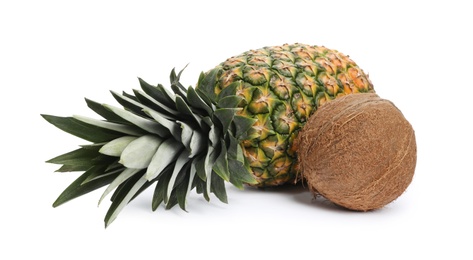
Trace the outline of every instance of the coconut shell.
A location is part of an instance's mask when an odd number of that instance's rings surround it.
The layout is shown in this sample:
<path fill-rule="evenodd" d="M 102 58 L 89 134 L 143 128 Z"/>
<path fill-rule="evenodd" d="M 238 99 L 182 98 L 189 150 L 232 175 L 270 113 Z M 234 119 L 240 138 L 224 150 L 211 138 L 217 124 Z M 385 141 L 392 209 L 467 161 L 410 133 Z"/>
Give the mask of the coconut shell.
<path fill-rule="evenodd" d="M 349 209 L 360 211 L 367 211 L 383 207 L 397 198 L 403 193 L 412 181 L 416 164 L 416 144 L 414 130 L 398 108 L 390 101 L 383 99 L 373 93 L 347 95 L 338 98 L 323 105 L 314 113 L 300 133 L 298 143 L 299 143 L 298 158 L 300 170 L 309 187 L 314 194 L 323 196 L 334 203 Z"/>

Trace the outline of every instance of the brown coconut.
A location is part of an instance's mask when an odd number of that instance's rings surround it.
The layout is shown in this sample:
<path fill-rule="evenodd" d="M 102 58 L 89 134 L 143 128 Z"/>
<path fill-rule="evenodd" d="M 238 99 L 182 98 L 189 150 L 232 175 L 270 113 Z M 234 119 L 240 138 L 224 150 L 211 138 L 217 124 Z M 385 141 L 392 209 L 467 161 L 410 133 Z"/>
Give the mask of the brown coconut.
<path fill-rule="evenodd" d="M 314 194 L 323 196 L 334 203 L 349 209 L 360 211 L 367 211 L 380 208 L 396 199 L 406 190 L 413 178 L 416 162 L 416 144 L 414 130 L 398 108 L 391 102 L 381 98 L 373 93 L 348 95 L 338 98 L 325 104 L 317 110 L 309 120 L 299 135 L 298 159 L 301 172 L 309 187 Z"/>

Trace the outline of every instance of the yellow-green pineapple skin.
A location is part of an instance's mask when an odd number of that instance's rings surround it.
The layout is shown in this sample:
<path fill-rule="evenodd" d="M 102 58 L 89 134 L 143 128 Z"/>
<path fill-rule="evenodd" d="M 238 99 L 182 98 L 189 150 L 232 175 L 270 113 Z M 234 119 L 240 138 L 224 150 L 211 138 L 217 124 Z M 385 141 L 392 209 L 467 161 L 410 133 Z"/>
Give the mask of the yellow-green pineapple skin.
<path fill-rule="evenodd" d="M 294 141 L 298 133 L 313 113 L 324 103 L 343 95 L 355 93 L 374 92 L 373 85 L 366 74 L 347 56 L 337 51 L 320 46 L 314 46 L 296 43 L 251 50 L 230 58 L 216 67 L 221 69 L 215 89 L 216 95 L 233 83 L 237 84 L 237 95 L 243 97 L 239 114 L 257 120 L 250 130 L 249 134 L 241 143 L 244 155 L 250 167 L 252 173 L 259 183 L 254 186 L 265 187 L 274 186 L 297 181 L 297 174 L 298 170 L 296 157 L 297 145 Z"/>

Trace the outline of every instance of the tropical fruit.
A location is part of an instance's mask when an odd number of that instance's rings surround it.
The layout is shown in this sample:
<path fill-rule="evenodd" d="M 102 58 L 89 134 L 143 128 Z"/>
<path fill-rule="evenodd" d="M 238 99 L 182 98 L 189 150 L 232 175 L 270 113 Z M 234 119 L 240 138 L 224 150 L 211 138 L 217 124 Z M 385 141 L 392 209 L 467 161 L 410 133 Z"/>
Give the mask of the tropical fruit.
<path fill-rule="evenodd" d="M 227 202 L 225 180 L 242 189 L 246 184 L 261 187 L 275 186 L 297 181 L 297 146 L 296 137 L 311 115 L 324 103 L 343 95 L 354 93 L 375 92 L 367 75 L 347 56 L 337 51 L 323 47 L 300 44 L 267 47 L 248 51 L 228 59 L 211 70 L 201 75 L 195 87 L 184 87 L 179 81 L 182 72 L 170 72 L 171 86 L 167 88 L 161 85 L 153 86 L 139 78 L 141 88 L 129 93 L 111 93 L 122 107 L 111 106 L 86 99 L 87 105 L 100 116 L 102 120 L 80 116 L 66 117 L 43 115 L 46 120 L 62 130 L 91 142 L 73 151 L 54 158 L 47 162 L 63 165 L 58 171 L 85 171 L 82 175 L 63 192 L 53 205 L 57 206 L 65 202 L 106 185 L 102 198 L 112 192 L 112 202 L 105 218 L 106 225 L 112 222 L 123 207 L 149 186 L 155 185 L 152 206 L 153 211 L 162 203 L 168 208 L 178 205 L 185 210 L 187 194 L 194 188 L 209 201 L 211 192 L 223 202 Z"/>
<path fill-rule="evenodd" d="M 298 136 L 299 142 L 298 157 L 302 174 L 312 192 L 316 195 L 321 195 L 338 205 L 355 211 L 367 211 L 381 208 L 398 198 L 407 188 L 413 179 L 417 156 L 415 133 L 411 125 L 397 107 L 390 101 L 381 98 L 374 93 L 351 95 L 339 98 L 322 107 L 314 114 Z"/>

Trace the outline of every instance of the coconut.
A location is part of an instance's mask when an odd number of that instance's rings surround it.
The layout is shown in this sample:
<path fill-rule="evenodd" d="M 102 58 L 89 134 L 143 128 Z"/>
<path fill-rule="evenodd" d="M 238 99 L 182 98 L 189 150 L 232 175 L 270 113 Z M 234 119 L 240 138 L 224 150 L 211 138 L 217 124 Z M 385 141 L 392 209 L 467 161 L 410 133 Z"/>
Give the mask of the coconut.
<path fill-rule="evenodd" d="M 346 208 L 358 211 L 367 211 L 383 207 L 397 198 L 405 191 L 413 179 L 416 163 L 416 144 L 414 130 L 398 108 L 390 101 L 383 99 L 373 93 L 353 94 L 338 98 L 323 105 L 313 114 L 299 134 L 298 162 L 302 176 L 314 194 L 323 196 L 334 203 Z"/>

